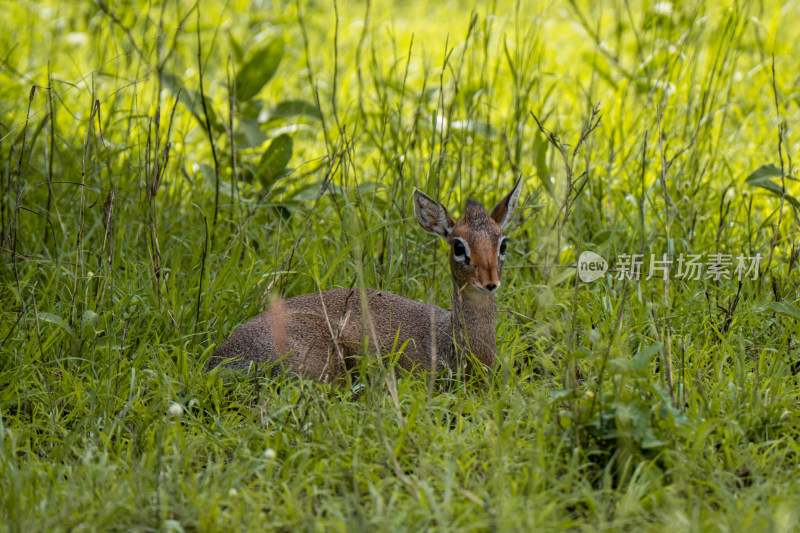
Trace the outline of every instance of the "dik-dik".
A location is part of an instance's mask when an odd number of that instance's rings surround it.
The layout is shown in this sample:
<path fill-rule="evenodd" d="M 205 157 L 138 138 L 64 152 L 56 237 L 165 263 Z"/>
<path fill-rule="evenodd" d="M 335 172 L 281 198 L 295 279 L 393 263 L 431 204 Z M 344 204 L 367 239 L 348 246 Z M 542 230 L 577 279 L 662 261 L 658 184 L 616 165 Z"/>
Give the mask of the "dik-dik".
<path fill-rule="evenodd" d="M 406 346 L 397 362 L 402 368 L 424 370 L 458 369 L 460 364 L 474 359 L 491 368 L 495 365 L 496 352 L 494 295 L 500 284 L 500 276 L 508 242 L 503 232 L 513 218 L 521 187 L 521 178 L 511 191 L 488 213 L 482 204 L 468 199 L 461 220 L 454 220 L 443 205 L 419 191 L 414 191 L 415 218 L 426 231 L 440 236 L 450 246 L 450 266 L 453 291 L 450 311 L 379 290 L 336 289 L 307 294 L 275 302 L 266 310 L 241 326 L 217 348 L 207 366 L 212 369 L 224 360 L 234 359 L 225 365 L 235 369 L 245 369 L 252 363 L 278 363 L 302 375 L 323 381 L 330 381 L 354 366 L 366 343 L 367 351 L 381 356 Z"/>

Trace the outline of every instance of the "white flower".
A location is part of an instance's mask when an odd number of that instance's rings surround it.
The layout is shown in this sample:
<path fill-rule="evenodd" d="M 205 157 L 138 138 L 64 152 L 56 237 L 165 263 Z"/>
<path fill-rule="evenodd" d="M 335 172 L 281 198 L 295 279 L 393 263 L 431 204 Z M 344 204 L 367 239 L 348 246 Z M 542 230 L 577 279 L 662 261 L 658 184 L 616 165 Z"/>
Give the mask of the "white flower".
<path fill-rule="evenodd" d="M 176 403 L 173 402 L 168 409 L 168 413 L 170 416 L 177 417 L 181 416 L 183 413 L 183 408 L 180 404 Z"/>
<path fill-rule="evenodd" d="M 666 1 L 662 1 L 654 4 L 652 9 L 656 14 L 664 16 L 671 16 L 673 9 L 673 3 Z"/>
<path fill-rule="evenodd" d="M 238 491 L 234 488 L 230 488 L 228 492 L 228 495 L 231 497 L 235 497 L 238 495 Z"/>
<path fill-rule="evenodd" d="M 65 42 L 69 45 L 77 47 L 87 46 L 86 45 L 88 42 L 88 36 L 86 33 L 78 32 L 69 32 L 65 37 Z"/>
<path fill-rule="evenodd" d="M 264 457 L 269 460 L 273 460 L 275 459 L 277 455 L 274 449 L 270 448 L 267 448 L 264 452 Z"/>

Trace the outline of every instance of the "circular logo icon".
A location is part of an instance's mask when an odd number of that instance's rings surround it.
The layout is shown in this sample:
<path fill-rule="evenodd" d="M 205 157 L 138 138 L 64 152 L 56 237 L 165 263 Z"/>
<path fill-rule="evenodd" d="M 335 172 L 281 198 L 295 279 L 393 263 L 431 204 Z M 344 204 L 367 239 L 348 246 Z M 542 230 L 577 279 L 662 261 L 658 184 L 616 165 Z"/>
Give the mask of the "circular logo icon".
<path fill-rule="evenodd" d="M 602 256 L 590 251 L 584 251 L 579 256 L 577 265 L 579 278 L 584 282 L 591 282 L 603 276 L 608 271 L 608 263 Z"/>

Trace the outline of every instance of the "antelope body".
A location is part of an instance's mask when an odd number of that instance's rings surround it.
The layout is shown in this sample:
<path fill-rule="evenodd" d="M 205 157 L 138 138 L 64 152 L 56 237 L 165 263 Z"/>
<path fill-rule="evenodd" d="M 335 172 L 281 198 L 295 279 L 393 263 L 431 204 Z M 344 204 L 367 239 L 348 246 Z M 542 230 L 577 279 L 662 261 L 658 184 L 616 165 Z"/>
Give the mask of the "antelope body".
<path fill-rule="evenodd" d="M 352 367 L 366 342 L 369 350 L 382 355 L 405 347 L 397 365 L 407 369 L 457 369 L 464 360 L 463 351 L 471 352 L 480 363 L 493 368 L 496 354 L 494 293 L 500 285 L 500 276 L 507 243 L 502 231 L 512 220 L 521 187 L 521 178 L 512 190 L 489 214 L 479 202 L 468 200 L 462 218 L 456 222 L 443 205 L 417 190 L 414 195 L 415 216 L 424 229 L 443 238 L 450 245 L 450 262 L 453 293 L 450 311 L 380 290 L 336 289 L 307 294 L 275 302 L 266 310 L 241 326 L 217 348 L 207 366 L 209 370 L 226 360 L 234 359 L 225 366 L 236 369 L 245 369 L 252 363 L 278 363 L 302 375 L 323 381 L 330 381 Z"/>

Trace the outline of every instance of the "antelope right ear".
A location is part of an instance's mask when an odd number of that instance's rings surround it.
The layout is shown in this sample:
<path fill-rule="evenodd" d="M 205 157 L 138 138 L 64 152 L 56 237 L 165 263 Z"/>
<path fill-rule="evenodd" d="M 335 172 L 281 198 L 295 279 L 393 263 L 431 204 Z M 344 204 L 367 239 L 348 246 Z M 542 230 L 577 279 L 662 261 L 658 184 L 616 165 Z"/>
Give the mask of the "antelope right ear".
<path fill-rule="evenodd" d="M 416 219 L 425 231 L 438 235 L 448 242 L 455 223 L 454 219 L 450 216 L 445 207 L 441 204 L 420 191 L 416 190 L 414 194 L 414 206 Z"/>
<path fill-rule="evenodd" d="M 521 175 L 510 193 L 498 203 L 492 211 L 490 216 L 500 227 L 502 231 L 508 226 L 513 218 L 514 213 L 520 193 L 522 176 Z"/>

